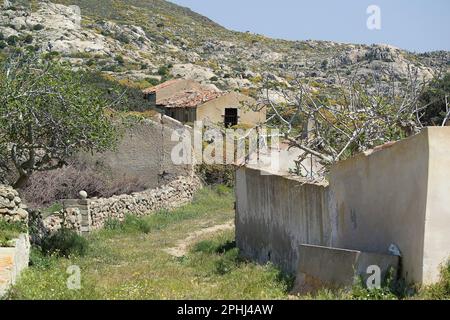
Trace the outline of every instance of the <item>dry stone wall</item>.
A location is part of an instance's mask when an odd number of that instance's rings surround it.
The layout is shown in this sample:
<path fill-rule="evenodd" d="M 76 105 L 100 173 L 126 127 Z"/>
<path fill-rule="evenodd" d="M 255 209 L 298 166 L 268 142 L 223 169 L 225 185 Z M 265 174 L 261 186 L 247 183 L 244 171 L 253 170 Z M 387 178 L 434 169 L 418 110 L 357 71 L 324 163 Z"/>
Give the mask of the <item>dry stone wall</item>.
<path fill-rule="evenodd" d="M 110 198 L 100 198 L 73 200 L 67 200 L 63 201 L 64 209 L 60 212 L 54 214 L 42 219 L 39 213 L 33 213 L 34 224 L 40 230 L 39 234 L 46 234 L 55 232 L 63 227 L 83 233 L 102 228 L 109 219 L 123 221 L 126 215 L 130 214 L 140 216 L 147 215 L 159 210 L 168 210 L 176 208 L 188 203 L 193 199 L 195 193 L 202 185 L 200 180 L 196 175 L 190 176 L 181 176 L 167 184 L 161 187 L 127 195 L 114 196 Z"/>
<path fill-rule="evenodd" d="M 12 188 L 12 187 L 4 185 L 0 185 L 0 218 L 1 218 L 7 221 L 21 221 L 26 222 L 28 219 L 28 214 L 26 205 L 22 203 L 22 202 L 17 191 Z"/>
<path fill-rule="evenodd" d="M 200 180 L 195 177 L 178 177 L 177 179 L 162 187 L 128 195 L 121 195 L 106 199 L 101 199 L 91 200 L 89 204 L 89 212 L 91 220 L 91 230 L 102 228 L 108 219 L 123 220 L 126 214 L 132 214 L 140 216 L 145 215 L 160 210 L 168 210 L 176 208 L 185 204 L 191 201 L 195 193 L 201 186 Z"/>

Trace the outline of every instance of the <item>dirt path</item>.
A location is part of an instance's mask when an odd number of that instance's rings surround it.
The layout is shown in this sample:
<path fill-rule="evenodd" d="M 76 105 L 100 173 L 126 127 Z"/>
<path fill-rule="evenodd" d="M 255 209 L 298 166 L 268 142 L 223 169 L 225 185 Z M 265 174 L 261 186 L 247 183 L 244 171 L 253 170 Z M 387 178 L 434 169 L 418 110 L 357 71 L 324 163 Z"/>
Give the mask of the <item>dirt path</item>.
<path fill-rule="evenodd" d="M 217 225 L 197 231 L 191 233 L 184 239 L 178 241 L 176 247 L 165 249 L 163 250 L 174 257 L 182 257 L 186 255 L 188 251 L 190 245 L 194 243 L 200 238 L 206 235 L 213 234 L 221 231 L 230 230 L 234 228 L 234 221 L 233 220 L 221 225 Z"/>

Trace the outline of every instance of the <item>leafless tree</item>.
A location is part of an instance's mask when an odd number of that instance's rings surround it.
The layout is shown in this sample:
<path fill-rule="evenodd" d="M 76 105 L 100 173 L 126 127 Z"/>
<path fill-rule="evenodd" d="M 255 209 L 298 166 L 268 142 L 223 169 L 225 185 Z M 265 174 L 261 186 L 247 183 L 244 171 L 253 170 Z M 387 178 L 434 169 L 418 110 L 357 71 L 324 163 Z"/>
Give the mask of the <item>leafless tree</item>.
<path fill-rule="evenodd" d="M 397 81 L 390 70 L 381 70 L 368 76 L 355 72 L 351 75 L 344 78 L 336 73 L 337 84 L 327 90 L 319 91 L 314 80 L 297 77 L 288 83 L 281 83 L 265 78 L 260 93 L 263 98 L 261 103 L 268 106 L 270 115 L 267 123 L 282 129 L 285 138 L 291 143 L 292 147 L 299 148 L 304 151 L 298 163 L 310 157 L 314 157 L 326 167 L 354 154 L 371 149 L 379 145 L 418 133 L 425 127 L 422 120 L 426 106 L 421 106 L 418 99 L 429 81 L 420 78 L 416 68 L 409 65 L 407 79 Z M 273 96 L 275 91 L 279 97 L 283 102 L 275 102 Z M 448 121 L 450 115 L 447 98 L 447 115 L 444 124 Z"/>

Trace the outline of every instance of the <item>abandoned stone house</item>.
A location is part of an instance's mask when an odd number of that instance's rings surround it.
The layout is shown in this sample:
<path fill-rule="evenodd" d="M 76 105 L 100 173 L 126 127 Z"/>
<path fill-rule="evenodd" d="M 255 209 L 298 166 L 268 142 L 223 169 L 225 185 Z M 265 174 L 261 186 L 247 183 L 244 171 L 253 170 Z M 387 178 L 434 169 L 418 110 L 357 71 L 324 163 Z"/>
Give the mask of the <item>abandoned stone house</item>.
<path fill-rule="evenodd" d="M 227 127 L 231 127 L 240 124 L 253 126 L 266 121 L 266 112 L 265 108 L 257 108 L 257 103 L 255 99 L 237 92 L 223 92 L 212 86 L 206 86 L 192 80 L 180 79 L 174 79 L 143 91 L 145 99 L 149 101 L 150 106 L 159 109 L 166 115 L 183 123 L 191 123 L 198 121 L 220 123 Z"/>

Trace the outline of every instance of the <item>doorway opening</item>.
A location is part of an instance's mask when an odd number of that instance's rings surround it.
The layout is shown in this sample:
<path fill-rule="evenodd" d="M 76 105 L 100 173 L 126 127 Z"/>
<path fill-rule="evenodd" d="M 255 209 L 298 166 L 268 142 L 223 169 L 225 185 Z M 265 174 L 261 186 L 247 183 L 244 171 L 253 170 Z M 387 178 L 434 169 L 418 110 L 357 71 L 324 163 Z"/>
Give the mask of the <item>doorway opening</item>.
<path fill-rule="evenodd" d="M 238 123 L 238 109 L 236 108 L 226 108 L 225 111 L 224 124 L 226 128 L 229 128 L 237 125 Z"/>

